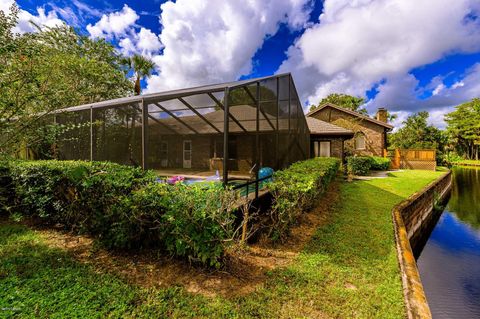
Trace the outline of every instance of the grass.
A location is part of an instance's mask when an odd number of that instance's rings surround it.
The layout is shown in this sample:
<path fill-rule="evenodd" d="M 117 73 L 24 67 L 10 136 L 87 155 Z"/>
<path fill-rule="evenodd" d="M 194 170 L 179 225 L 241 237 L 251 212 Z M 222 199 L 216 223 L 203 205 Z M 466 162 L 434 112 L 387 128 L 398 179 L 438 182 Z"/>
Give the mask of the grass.
<path fill-rule="evenodd" d="M 462 160 L 451 163 L 454 165 L 460 165 L 458 166 L 465 165 L 469 165 L 480 166 L 480 160 Z"/>
<path fill-rule="evenodd" d="M 415 171 L 393 172 L 389 178 L 340 184 L 338 201 L 333 204 L 326 224 L 319 228 L 309 244 L 290 266 L 269 272 L 266 283 L 254 293 L 230 299 L 189 294 L 180 287 L 146 289 L 132 285 L 116 276 L 99 272 L 91 266 L 77 262 L 70 254 L 58 248 L 50 247 L 40 233 L 20 224 L 4 223 L 0 225 L 0 317 L 37 318 L 59 318 L 68 317 L 87 318 L 124 317 L 147 318 L 151 317 L 194 318 L 374 318 L 404 318 L 403 299 L 394 243 L 391 209 L 397 203 L 438 177 L 442 172 Z"/>

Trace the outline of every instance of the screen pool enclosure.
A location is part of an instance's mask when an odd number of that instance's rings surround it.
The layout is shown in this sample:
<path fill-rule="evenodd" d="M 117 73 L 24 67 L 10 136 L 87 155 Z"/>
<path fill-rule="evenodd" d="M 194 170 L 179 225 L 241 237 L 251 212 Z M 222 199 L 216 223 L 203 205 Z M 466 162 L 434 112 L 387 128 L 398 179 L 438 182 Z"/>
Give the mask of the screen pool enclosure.
<path fill-rule="evenodd" d="M 83 160 L 106 161 L 139 166 L 157 171 L 159 175 L 176 179 L 185 179 L 190 182 L 197 180 L 218 180 L 241 187 L 249 186 L 258 197 L 258 191 L 269 172 L 287 167 L 292 163 L 309 157 L 309 131 L 294 83 L 290 74 L 275 76 L 129 97 L 62 109 L 54 113 L 54 122 L 62 128 L 56 146 L 57 158 L 63 160 Z"/>

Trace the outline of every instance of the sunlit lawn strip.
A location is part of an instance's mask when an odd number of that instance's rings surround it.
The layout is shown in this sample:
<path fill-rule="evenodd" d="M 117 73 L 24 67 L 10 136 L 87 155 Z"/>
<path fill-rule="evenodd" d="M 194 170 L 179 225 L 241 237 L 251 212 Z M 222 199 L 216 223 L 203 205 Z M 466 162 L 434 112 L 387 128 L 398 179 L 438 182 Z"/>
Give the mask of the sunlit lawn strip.
<path fill-rule="evenodd" d="M 464 165 L 471 166 L 479 166 L 480 168 L 480 160 L 462 160 L 451 163 L 454 165 L 460 166 Z"/>
<path fill-rule="evenodd" d="M 266 283 L 254 293 L 232 299 L 218 297 L 210 298 L 190 294 L 177 287 L 166 289 L 145 289 L 131 285 L 115 276 L 96 272 L 91 266 L 78 263 L 62 250 L 49 247 L 42 235 L 23 226 L 7 224 L 0 227 L 0 302 L 1 316 L 15 314 L 19 317 L 74 316 L 86 318 L 105 317 L 144 317 L 247 318 L 260 317 L 265 318 L 320 317 L 403 318 L 404 310 L 401 282 L 396 257 L 391 216 L 392 207 L 442 174 L 441 172 L 418 171 L 394 172 L 389 178 L 340 184 L 338 201 L 332 206 L 327 223 L 318 229 L 311 242 L 290 267 L 272 271 Z"/>

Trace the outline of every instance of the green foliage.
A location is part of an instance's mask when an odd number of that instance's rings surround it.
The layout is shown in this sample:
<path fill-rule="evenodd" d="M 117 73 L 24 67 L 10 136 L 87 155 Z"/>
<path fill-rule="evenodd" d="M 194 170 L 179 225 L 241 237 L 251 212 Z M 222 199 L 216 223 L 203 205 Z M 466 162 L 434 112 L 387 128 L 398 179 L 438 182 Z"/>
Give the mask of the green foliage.
<path fill-rule="evenodd" d="M 106 247 L 118 248 L 160 247 L 174 255 L 213 266 L 219 266 L 226 246 L 233 235 L 233 221 L 232 207 L 235 202 L 235 193 L 224 189 L 221 184 L 207 183 L 187 186 L 182 184 L 169 185 L 156 182 L 156 176 L 153 172 L 111 163 L 71 161 L 17 161 L 0 166 L 0 172 L 6 173 L 11 180 L 8 193 L 13 195 L 13 200 L 5 201 L 8 205 L 3 208 L 13 214 L 18 212 L 24 217 L 36 218 L 42 222 L 52 224 L 60 223 L 67 228 L 79 233 L 87 233 L 94 236 Z"/>
<path fill-rule="evenodd" d="M 340 165 L 340 160 L 333 158 L 315 158 L 304 161 L 295 163 L 285 170 L 275 172 L 273 181 L 267 186 L 273 194 L 274 202 L 270 214 L 271 223 L 269 236 L 275 239 L 283 239 L 287 236 L 291 226 L 303 212 L 313 207 L 315 201 L 325 190 L 337 173 Z"/>
<path fill-rule="evenodd" d="M 446 115 L 444 120 L 448 123 L 447 130 L 450 140 L 450 142 L 455 150 L 466 159 L 480 159 L 480 98 L 475 98 L 470 101 L 457 106 L 456 105 L 456 110 Z"/>
<path fill-rule="evenodd" d="M 423 111 L 414 114 L 410 116 L 403 122 L 403 126 L 396 132 L 389 135 L 389 140 L 392 147 L 404 149 L 415 148 L 426 148 L 443 149 L 445 142 L 445 137 L 440 130 L 432 125 L 429 125 L 427 121 L 429 116 L 429 112 Z"/>
<path fill-rule="evenodd" d="M 133 192 L 131 196 L 125 198 L 121 205 L 116 206 L 116 213 L 124 223 L 118 224 L 114 233 L 126 233 L 118 237 L 119 243 L 115 246 L 127 246 L 138 241 L 152 245 L 160 241 L 166 250 L 174 255 L 188 258 L 188 260 L 219 267 L 225 248 L 232 239 L 234 231 L 234 216 L 232 212 L 236 196 L 235 192 L 225 190 L 221 184 L 211 182 L 188 185 L 181 183 L 173 185 L 151 183 Z"/>
<path fill-rule="evenodd" d="M 0 11 L 0 127 L 2 133 L 0 140 L 0 156 L 13 153 L 25 143 L 32 148 L 39 148 L 44 138 L 43 131 L 37 128 L 45 124 L 41 121 L 48 113 L 60 108 L 125 96 L 132 92 L 132 84 L 126 77 L 118 55 L 112 45 L 103 40 L 94 40 L 79 34 L 72 28 L 65 26 L 39 29 L 36 33 L 14 34 L 13 29 L 18 21 L 18 8 L 14 6 L 9 14 Z"/>
<path fill-rule="evenodd" d="M 372 161 L 371 157 L 355 156 L 351 156 L 346 158 L 347 162 L 347 170 L 349 174 L 360 176 L 368 175 L 369 172 L 372 167 Z"/>
<path fill-rule="evenodd" d="M 394 205 L 440 176 L 440 171 L 406 171 L 391 173 L 395 177 L 339 184 L 338 199 L 328 205 L 329 210 L 320 212 L 325 219 L 303 251 L 286 266 L 269 271 L 265 283 L 253 292 L 228 299 L 221 294 L 213 298 L 187 292 L 183 287 L 153 287 L 145 290 L 129 281 L 130 271 L 117 275 L 114 268 L 106 274 L 105 269 L 74 259 L 71 252 L 51 245 L 52 240 L 48 233 L 35 231 L 21 225 L 4 223 L 0 224 L 0 307 L 3 316 L 17 318 L 58 318 L 71 317 L 73 313 L 80 318 L 121 318 L 125 317 L 146 318 L 292 318 L 315 317 L 350 318 L 404 318 L 405 314 L 401 282 L 392 227 L 391 211 Z M 129 266 L 121 269 L 133 269 Z"/>
<path fill-rule="evenodd" d="M 316 109 L 322 105 L 326 103 L 331 103 L 344 108 L 361 113 L 361 114 L 368 115 L 367 109 L 361 107 L 365 102 L 364 98 L 352 96 L 346 94 L 338 93 L 333 93 L 324 98 L 320 101 L 318 105 L 314 105 L 310 107 L 310 112 Z"/>
<path fill-rule="evenodd" d="M 390 166 L 390 162 L 391 162 L 389 158 L 380 157 L 376 156 L 372 156 L 370 157 L 371 165 L 371 170 L 378 170 L 383 171 L 388 170 Z"/>
<path fill-rule="evenodd" d="M 403 149 L 437 149 L 437 162 L 441 164 L 444 150 L 447 142 L 447 138 L 443 131 L 432 125 L 429 125 L 427 121 L 429 116 L 429 112 L 423 111 L 409 116 L 403 123 L 403 127 L 402 127 L 394 133 L 389 134 L 389 142 L 391 147 Z"/>
<path fill-rule="evenodd" d="M 138 54 L 136 54 L 131 57 L 122 58 L 121 63 L 127 67 L 127 70 L 133 70 L 135 77 L 135 82 L 134 89 L 135 95 L 141 95 L 141 87 L 140 83 L 141 79 L 147 77 L 148 79 L 151 75 L 155 67 L 155 63 L 150 59 Z"/>

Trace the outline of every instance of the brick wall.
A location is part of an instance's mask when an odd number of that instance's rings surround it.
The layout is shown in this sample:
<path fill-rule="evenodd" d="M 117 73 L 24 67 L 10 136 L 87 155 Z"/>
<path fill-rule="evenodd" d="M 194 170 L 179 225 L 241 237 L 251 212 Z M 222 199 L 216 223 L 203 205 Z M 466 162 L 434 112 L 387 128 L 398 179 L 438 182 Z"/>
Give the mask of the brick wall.
<path fill-rule="evenodd" d="M 346 151 L 350 150 L 353 154 L 362 155 L 369 155 L 382 156 L 383 149 L 385 149 L 385 129 L 384 127 L 366 120 L 364 120 L 333 108 L 327 107 L 312 115 L 312 117 L 349 129 L 357 133 L 363 133 L 366 138 L 366 150 L 356 150 L 355 147 L 354 138 L 345 141 L 345 149 Z"/>
<path fill-rule="evenodd" d="M 435 203 L 441 201 L 447 196 L 451 186 L 452 180 L 451 172 L 448 172 L 441 178 L 432 183 L 421 191 L 415 194 L 398 206 L 408 234 L 408 238 L 411 239 L 422 225 L 422 224 L 429 216 L 433 212 Z"/>
<path fill-rule="evenodd" d="M 410 243 L 415 237 L 415 232 L 422 231 L 423 225 L 432 221 L 431 215 L 434 213 L 434 204 L 444 198 L 448 198 L 452 183 L 452 179 L 451 170 L 420 191 L 416 193 L 396 206 L 392 212 L 397 253 L 397 257 L 400 268 L 407 318 L 411 319 L 416 318 L 423 318 L 428 319 L 432 318 L 431 314 L 418 271 L 414 255 Z"/>

